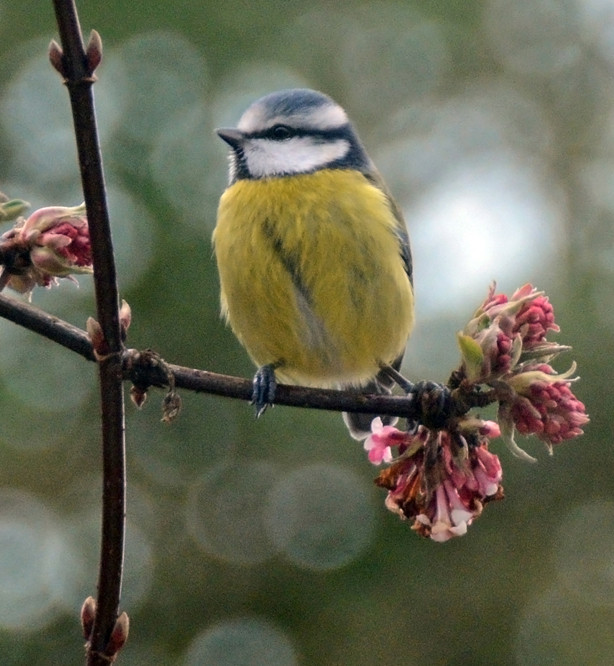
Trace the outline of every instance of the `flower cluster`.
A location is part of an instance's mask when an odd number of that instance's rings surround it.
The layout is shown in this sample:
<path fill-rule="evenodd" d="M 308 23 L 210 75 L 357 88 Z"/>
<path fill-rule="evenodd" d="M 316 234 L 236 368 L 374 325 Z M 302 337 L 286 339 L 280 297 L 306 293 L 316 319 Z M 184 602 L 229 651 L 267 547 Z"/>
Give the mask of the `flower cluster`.
<path fill-rule="evenodd" d="M 15 226 L 0 237 L 0 260 L 2 264 L 1 286 L 8 286 L 17 292 L 29 294 L 35 286 L 49 287 L 57 283 L 58 278 L 70 278 L 75 274 L 92 272 L 92 257 L 87 218 L 84 204 L 76 207 L 48 207 L 37 210 L 27 219 L 19 217 Z"/>
<path fill-rule="evenodd" d="M 535 434 L 552 451 L 552 446 L 582 434 L 582 428 L 589 420 L 583 404 L 573 394 L 570 387 L 575 365 L 565 374 L 557 374 L 550 364 L 555 356 L 569 348 L 547 340 L 548 333 L 560 331 L 554 320 L 553 308 L 548 299 L 528 283 L 516 291 L 509 299 L 504 294 L 496 294 L 493 286 L 483 303 L 458 338 L 463 360 L 459 374 L 466 383 L 474 385 L 485 384 L 494 389 L 499 403 L 498 419 L 504 439 L 514 454 L 528 460 L 535 460 L 516 445 L 515 438 L 516 431 L 524 435 Z"/>
<path fill-rule="evenodd" d="M 376 479 L 377 484 L 387 490 L 386 507 L 408 521 L 419 534 L 440 542 L 465 534 L 472 521 L 480 515 L 486 502 L 503 497 L 501 464 L 497 456 L 489 451 L 490 439 L 502 436 L 514 454 L 527 460 L 535 461 L 515 443 L 515 433 L 534 435 L 545 443 L 551 453 L 554 445 L 583 434 L 582 428 L 589 420 L 582 402 L 577 399 L 570 388 L 575 365 L 566 373 L 558 375 L 549 363 L 557 354 L 570 348 L 546 340 L 549 333 L 559 331 L 548 298 L 528 284 L 519 289 L 509 298 L 491 288 L 484 302 L 458 337 L 462 360 L 460 368 L 452 374 L 449 387 L 466 395 L 488 395 L 488 402 L 499 402 L 498 423 L 471 416 L 466 407 L 454 412 L 436 427 L 415 426 L 405 433 L 374 418 L 371 434 L 364 445 L 372 464 L 390 464 Z"/>
<path fill-rule="evenodd" d="M 431 431 L 420 425 L 413 432 L 402 432 L 391 426 L 382 426 L 381 419 L 374 419 L 372 433 L 364 443 L 373 463 L 394 461 L 376 480 L 376 484 L 388 490 L 386 506 L 402 518 L 412 521 L 412 528 L 422 535 L 440 542 L 465 534 L 468 527 L 481 513 L 485 502 L 504 497 L 501 485 L 502 471 L 498 457 L 488 450 L 488 439 L 500 435 L 497 423 L 470 418 L 457 423 L 453 430 Z M 393 461 L 393 448 L 397 454 Z"/>
<path fill-rule="evenodd" d="M 534 434 L 545 443 L 551 454 L 553 445 L 583 434 L 582 427 L 588 423 L 589 419 L 586 413 L 584 404 L 571 392 L 569 375 L 576 369 L 574 365 L 568 373 L 558 376 L 548 364 L 531 365 L 524 371 L 510 377 L 508 385 L 514 390 L 509 399 L 500 401 L 499 418 L 509 429 L 512 425 L 522 435 Z"/>

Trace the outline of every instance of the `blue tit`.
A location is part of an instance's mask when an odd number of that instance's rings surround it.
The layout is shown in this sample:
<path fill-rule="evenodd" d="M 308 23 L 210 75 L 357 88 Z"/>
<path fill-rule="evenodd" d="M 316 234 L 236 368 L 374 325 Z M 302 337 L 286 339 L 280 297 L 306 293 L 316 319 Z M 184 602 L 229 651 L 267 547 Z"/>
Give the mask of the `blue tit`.
<path fill-rule="evenodd" d="M 414 320 L 411 255 L 407 231 L 402 214 L 362 144 L 344 109 L 323 93 L 307 89 L 293 89 L 274 92 L 254 102 L 241 117 L 236 129 L 217 129 L 218 134 L 230 147 L 229 185 L 221 197 L 213 240 L 221 286 L 221 311 L 233 331 L 259 369 L 254 380 L 254 399 L 258 413 L 274 398 L 275 381 L 314 387 L 340 387 L 365 393 L 390 392 L 394 382 L 390 368 L 398 370 Z M 374 415 L 343 414 L 352 435 L 359 440 L 367 436 Z"/>

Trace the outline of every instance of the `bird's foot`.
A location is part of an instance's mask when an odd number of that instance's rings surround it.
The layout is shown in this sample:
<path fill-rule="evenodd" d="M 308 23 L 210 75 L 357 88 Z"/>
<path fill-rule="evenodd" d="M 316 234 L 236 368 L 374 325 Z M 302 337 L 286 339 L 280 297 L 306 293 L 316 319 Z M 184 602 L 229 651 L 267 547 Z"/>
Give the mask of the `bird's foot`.
<path fill-rule="evenodd" d="M 383 365 L 380 370 L 384 373 L 406 393 L 409 394 L 414 390 L 415 386 L 412 382 L 403 376 L 400 372 L 390 365 Z"/>
<path fill-rule="evenodd" d="M 251 404 L 255 406 L 256 418 L 259 418 L 265 411 L 274 402 L 277 384 L 275 376 L 275 364 L 268 364 L 259 368 L 256 373 L 253 380 L 253 391 Z"/>
<path fill-rule="evenodd" d="M 449 420 L 453 416 L 454 406 L 451 390 L 445 385 L 430 381 L 420 381 L 413 385 L 411 389 L 408 393 L 416 400 L 420 407 L 421 416 L 418 421 L 430 429 L 440 429 L 445 427 Z"/>
<path fill-rule="evenodd" d="M 432 429 L 438 429 L 444 427 L 453 414 L 454 408 L 451 390 L 448 386 L 430 381 L 422 381 L 414 383 L 403 376 L 400 372 L 390 365 L 382 366 L 382 371 L 392 380 L 410 397 L 414 400 L 419 407 L 419 414 L 414 423 L 409 424 L 410 429 L 420 424 Z"/>

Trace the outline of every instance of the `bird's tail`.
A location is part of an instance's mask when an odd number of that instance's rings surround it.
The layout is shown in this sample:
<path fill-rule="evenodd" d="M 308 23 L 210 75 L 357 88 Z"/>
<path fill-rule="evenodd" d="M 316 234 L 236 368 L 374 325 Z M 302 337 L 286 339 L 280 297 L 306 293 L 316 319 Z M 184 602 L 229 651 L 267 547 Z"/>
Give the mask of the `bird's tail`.
<path fill-rule="evenodd" d="M 383 425 L 394 425 L 399 419 L 391 416 L 384 416 L 376 414 L 367 414 L 342 412 L 344 422 L 353 438 L 360 441 L 366 439 L 371 433 L 371 424 L 374 418 L 381 417 Z M 393 379 L 382 369 L 376 377 L 367 384 L 355 389 L 349 389 L 361 394 L 391 394 L 395 383 Z M 391 364 L 393 368 L 398 369 L 401 364 L 402 357 L 400 357 Z"/>

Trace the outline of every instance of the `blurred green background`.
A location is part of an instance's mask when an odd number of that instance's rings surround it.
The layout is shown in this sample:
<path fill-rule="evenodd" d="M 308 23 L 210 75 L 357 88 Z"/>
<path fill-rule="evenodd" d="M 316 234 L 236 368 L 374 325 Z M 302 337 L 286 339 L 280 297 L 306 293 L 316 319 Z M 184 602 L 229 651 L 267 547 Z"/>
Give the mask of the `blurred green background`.
<path fill-rule="evenodd" d="M 551 459 L 537 441 L 521 442 L 540 462 L 529 466 L 494 444 L 504 466 L 505 501 L 490 505 L 466 536 L 441 545 L 420 538 L 383 507 L 384 493 L 371 484 L 376 472 L 336 415 L 277 407 L 256 423 L 246 403 L 184 393 L 184 412 L 172 427 L 161 424 L 157 391 L 140 413 L 127 404 L 128 532 L 123 607 L 131 617 L 131 636 L 119 662 L 124 665 L 215 665 L 606 664 L 614 652 L 614 489 L 610 381 L 614 364 L 614 1 L 596 0 L 354 2 L 157 0 L 127 2 L 78 1 L 84 32 L 96 27 L 105 43 L 95 91 L 122 293 L 133 309 L 128 345 L 154 348 L 174 363 L 245 376 L 253 372 L 250 361 L 218 317 L 218 285 L 210 244 L 218 198 L 226 183 L 226 151 L 212 129 L 234 124 L 249 102 L 281 87 L 308 86 L 326 91 L 345 107 L 405 212 L 414 245 L 418 324 L 403 367 L 410 378 L 443 380 L 459 360 L 454 338 L 495 279 L 506 293 L 529 280 L 549 293 L 562 331 L 559 342 L 572 344 L 582 380 L 575 388 L 593 418 L 585 438 L 557 447 Z M 0 321 L 0 660 L 3 665 L 83 663 L 78 609 L 96 585 L 101 479 L 95 366 L 5 321 Z M 38 206 L 81 202 L 67 94 L 46 58 L 47 43 L 57 35 L 51 2 L 0 0 L 0 190 Z M 82 327 L 94 310 L 91 279 L 34 294 L 33 303 Z"/>

